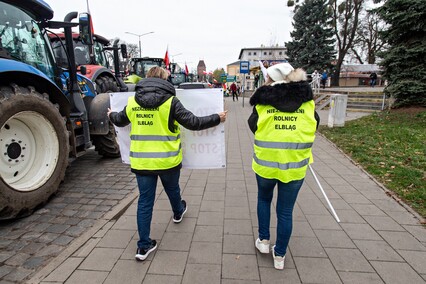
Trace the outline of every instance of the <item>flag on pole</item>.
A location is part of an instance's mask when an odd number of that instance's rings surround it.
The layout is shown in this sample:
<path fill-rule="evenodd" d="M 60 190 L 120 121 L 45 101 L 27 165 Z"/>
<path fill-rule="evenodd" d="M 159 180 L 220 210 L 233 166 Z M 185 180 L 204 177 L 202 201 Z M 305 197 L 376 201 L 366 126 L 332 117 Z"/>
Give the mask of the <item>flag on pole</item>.
<path fill-rule="evenodd" d="M 168 52 L 168 47 L 167 47 L 164 59 L 164 62 L 166 66 L 167 71 L 168 70 L 170 69 L 169 66 L 170 62 Z"/>
<path fill-rule="evenodd" d="M 89 13 L 89 17 L 91 29 L 92 35 L 94 34 L 94 28 L 92 18 L 89 7 L 89 0 L 86 0 L 87 10 L 88 15 Z"/>
<path fill-rule="evenodd" d="M 186 62 L 185 64 L 185 75 L 188 75 L 189 73 L 189 72 Z"/>

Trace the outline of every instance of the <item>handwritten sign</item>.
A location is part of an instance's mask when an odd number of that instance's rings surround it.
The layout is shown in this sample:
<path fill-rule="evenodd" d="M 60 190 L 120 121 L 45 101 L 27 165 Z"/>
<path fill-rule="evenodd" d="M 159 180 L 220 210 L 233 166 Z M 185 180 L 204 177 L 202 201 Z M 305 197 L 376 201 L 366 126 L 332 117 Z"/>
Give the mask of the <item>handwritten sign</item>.
<path fill-rule="evenodd" d="M 183 157 L 182 166 L 189 169 L 205 169 L 222 168 L 226 167 L 226 158 L 225 143 L 224 124 L 222 123 L 214 127 L 200 131 L 191 131 L 181 126 L 181 140 Z M 205 116 L 223 111 L 223 97 L 221 89 L 192 89 L 186 90 L 176 89 L 176 96 L 187 109 L 198 116 Z M 115 127 L 123 163 L 130 163 L 129 159 L 130 139 L 129 135 L 131 125 L 124 127 Z M 112 111 L 122 111 L 126 105 L 129 97 L 134 96 L 134 92 L 127 92 L 123 93 L 110 93 L 110 103 Z"/>

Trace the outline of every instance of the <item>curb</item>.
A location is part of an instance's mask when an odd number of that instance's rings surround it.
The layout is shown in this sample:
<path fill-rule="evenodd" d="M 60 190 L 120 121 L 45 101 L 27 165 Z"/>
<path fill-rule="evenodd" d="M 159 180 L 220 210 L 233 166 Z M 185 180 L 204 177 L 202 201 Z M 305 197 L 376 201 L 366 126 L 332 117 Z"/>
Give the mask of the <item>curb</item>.
<path fill-rule="evenodd" d="M 347 158 L 351 161 L 351 163 L 361 170 L 383 190 L 386 194 L 387 195 L 396 201 L 417 219 L 418 219 L 420 224 L 425 225 L 426 223 L 426 219 L 425 219 L 412 208 L 396 195 L 396 193 L 388 189 L 380 182 L 373 176 L 365 170 L 362 166 L 357 163 L 349 156 L 335 144 L 322 134 L 318 132 L 317 133 L 328 142 L 341 153 Z"/>
<path fill-rule="evenodd" d="M 42 268 L 34 275 L 28 280 L 24 283 L 35 284 L 39 283 L 64 262 L 68 258 L 73 254 L 80 248 L 89 240 L 110 221 L 113 220 L 115 221 L 122 215 L 138 196 L 138 191 L 134 189 L 134 192 L 132 192 L 115 207 L 110 211 L 108 212 L 99 220 L 87 231 L 82 235 L 76 239 L 63 251 L 56 257 L 50 261 L 47 265 Z"/>

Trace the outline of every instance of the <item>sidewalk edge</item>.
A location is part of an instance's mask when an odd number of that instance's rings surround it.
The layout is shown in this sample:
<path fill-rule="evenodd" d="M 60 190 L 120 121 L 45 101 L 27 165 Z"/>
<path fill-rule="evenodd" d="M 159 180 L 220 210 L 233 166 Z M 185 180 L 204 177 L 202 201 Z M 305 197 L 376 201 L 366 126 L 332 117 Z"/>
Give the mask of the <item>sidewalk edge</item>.
<path fill-rule="evenodd" d="M 323 138 L 341 153 L 348 159 L 350 160 L 352 164 L 353 164 L 361 170 L 372 180 L 389 196 L 396 201 L 410 213 L 417 219 L 418 219 L 419 223 L 422 225 L 426 224 L 426 219 L 425 219 L 412 208 L 396 195 L 396 193 L 388 189 L 373 176 L 365 170 L 362 166 L 357 163 L 349 156 L 334 143 L 321 133 L 317 132 L 317 134 L 321 136 Z"/>
<path fill-rule="evenodd" d="M 138 195 L 137 191 L 132 192 L 116 206 L 112 210 L 108 212 L 89 229 L 82 235 L 76 239 L 63 251 L 59 255 L 53 259 L 51 261 L 28 280 L 24 283 L 32 284 L 36 284 L 41 282 L 45 278 L 54 270 L 58 267 L 68 258 L 88 241 L 94 235 L 108 223 L 109 221 L 118 219 L 118 215 L 122 214 L 128 208 Z"/>

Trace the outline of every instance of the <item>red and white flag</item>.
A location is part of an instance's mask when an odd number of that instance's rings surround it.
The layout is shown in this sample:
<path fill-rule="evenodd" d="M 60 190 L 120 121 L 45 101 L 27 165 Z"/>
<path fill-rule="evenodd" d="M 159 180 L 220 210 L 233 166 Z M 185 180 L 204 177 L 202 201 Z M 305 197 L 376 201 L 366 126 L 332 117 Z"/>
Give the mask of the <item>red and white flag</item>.
<path fill-rule="evenodd" d="M 170 62 L 168 53 L 168 49 L 167 47 L 164 59 L 164 62 L 166 66 L 166 69 L 169 70 L 169 66 Z"/>
<path fill-rule="evenodd" d="M 185 64 L 185 75 L 188 75 L 189 73 L 189 72 L 186 62 Z"/>
<path fill-rule="evenodd" d="M 91 29 L 92 36 L 94 33 L 94 28 L 92 18 L 89 7 L 89 0 L 86 0 L 87 10 L 88 15 L 89 13 L 89 17 Z"/>

